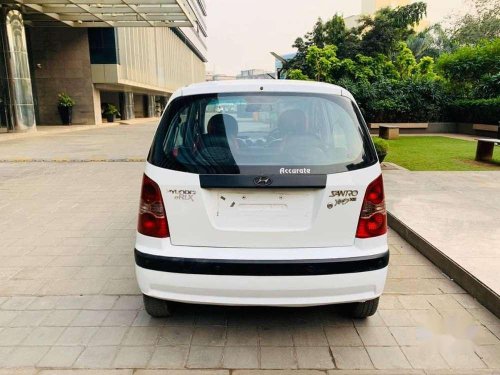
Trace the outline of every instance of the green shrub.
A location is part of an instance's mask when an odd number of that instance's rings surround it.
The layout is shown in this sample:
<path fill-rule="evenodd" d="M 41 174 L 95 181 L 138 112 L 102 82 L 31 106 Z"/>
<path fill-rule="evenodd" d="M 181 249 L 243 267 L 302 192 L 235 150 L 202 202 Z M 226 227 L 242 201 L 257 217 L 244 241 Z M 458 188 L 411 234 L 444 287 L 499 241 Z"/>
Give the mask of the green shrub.
<path fill-rule="evenodd" d="M 344 87 L 352 93 L 358 103 L 367 122 L 427 122 L 447 120 L 446 108 L 453 99 L 442 80 L 414 79 L 397 80 L 382 80 L 372 84 L 364 82 L 355 82 L 351 80 L 343 79 L 336 83 Z"/>
<path fill-rule="evenodd" d="M 58 106 L 63 107 L 73 107 L 76 103 L 69 95 L 63 92 L 58 94 Z"/>
<path fill-rule="evenodd" d="M 373 140 L 377 154 L 384 154 L 388 153 L 389 149 L 389 145 L 387 141 L 381 138 L 377 137 L 376 136 Z"/>
<path fill-rule="evenodd" d="M 486 99 L 464 99 L 458 100 L 450 104 L 448 108 L 449 113 L 452 119 L 458 122 L 497 124 L 500 120 L 500 97 L 496 98 Z"/>

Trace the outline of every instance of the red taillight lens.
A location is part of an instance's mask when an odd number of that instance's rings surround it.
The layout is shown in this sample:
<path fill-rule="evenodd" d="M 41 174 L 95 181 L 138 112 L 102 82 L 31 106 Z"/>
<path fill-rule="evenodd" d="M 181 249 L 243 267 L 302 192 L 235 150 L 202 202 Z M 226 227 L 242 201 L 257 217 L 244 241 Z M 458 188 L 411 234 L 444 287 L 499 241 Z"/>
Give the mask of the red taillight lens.
<path fill-rule="evenodd" d="M 165 238 L 169 237 L 169 232 L 167 219 L 162 197 L 159 186 L 152 180 L 148 176 L 144 175 L 143 180 L 140 203 L 138 222 L 138 232 L 147 236 L 159 238 Z"/>
<path fill-rule="evenodd" d="M 382 174 L 368 186 L 364 199 L 356 234 L 356 238 L 369 238 L 379 236 L 387 233 L 387 217 L 385 204 L 385 200 Z"/>

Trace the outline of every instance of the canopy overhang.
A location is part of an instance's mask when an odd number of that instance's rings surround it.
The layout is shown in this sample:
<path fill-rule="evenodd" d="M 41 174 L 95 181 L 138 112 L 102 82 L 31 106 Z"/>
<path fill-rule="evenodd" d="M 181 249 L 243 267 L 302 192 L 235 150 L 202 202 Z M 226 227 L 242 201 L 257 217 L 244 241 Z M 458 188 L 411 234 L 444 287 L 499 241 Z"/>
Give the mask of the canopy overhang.
<path fill-rule="evenodd" d="M 26 23 L 36 26 L 52 26 L 65 25 L 73 27 L 194 27 L 197 22 L 197 17 L 188 0 L 100 0 L 96 1 L 88 0 L 15 0 L 7 2 L 20 4 L 24 9 L 23 15 Z"/>

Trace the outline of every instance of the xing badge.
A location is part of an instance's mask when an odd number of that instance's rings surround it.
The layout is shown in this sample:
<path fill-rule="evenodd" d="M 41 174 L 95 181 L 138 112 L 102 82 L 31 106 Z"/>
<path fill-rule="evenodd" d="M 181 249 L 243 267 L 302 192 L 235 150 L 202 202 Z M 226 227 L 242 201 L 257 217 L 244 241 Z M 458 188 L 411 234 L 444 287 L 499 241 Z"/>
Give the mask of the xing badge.
<path fill-rule="evenodd" d="M 196 194 L 196 191 L 190 190 L 169 190 L 169 193 L 173 195 L 175 200 L 189 201 L 193 201 L 194 203 L 194 198 Z"/>

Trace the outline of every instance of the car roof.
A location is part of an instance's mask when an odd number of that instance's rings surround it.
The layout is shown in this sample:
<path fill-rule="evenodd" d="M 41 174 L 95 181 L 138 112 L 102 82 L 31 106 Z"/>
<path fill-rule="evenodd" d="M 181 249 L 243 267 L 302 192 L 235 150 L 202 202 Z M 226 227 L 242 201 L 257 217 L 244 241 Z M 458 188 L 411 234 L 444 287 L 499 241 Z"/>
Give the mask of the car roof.
<path fill-rule="evenodd" d="M 315 94 L 322 94 L 339 95 L 347 97 L 354 101 L 354 99 L 350 92 L 339 86 L 320 82 L 287 80 L 261 79 L 259 80 L 240 80 L 214 81 L 192 84 L 178 90 L 172 95 L 171 100 L 180 96 L 186 96 L 207 94 L 228 93 L 270 92 L 302 93 Z"/>

